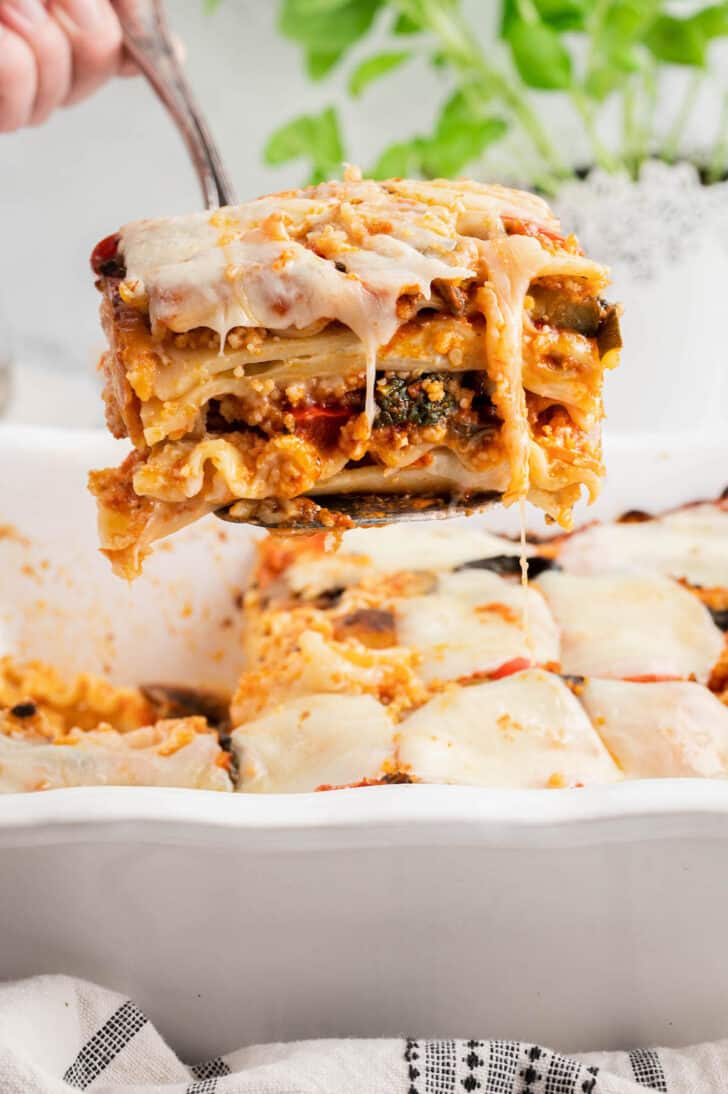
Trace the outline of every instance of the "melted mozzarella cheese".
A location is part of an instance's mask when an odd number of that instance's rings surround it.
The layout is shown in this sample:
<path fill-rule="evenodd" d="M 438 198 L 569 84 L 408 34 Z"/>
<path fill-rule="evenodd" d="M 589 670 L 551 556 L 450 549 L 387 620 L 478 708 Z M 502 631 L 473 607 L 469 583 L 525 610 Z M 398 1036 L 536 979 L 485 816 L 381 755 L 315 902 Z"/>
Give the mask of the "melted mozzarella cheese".
<path fill-rule="evenodd" d="M 288 793 L 312 791 L 322 785 L 339 786 L 357 782 L 364 778 L 380 779 L 393 755 L 393 724 L 384 707 L 369 695 L 345 695 L 316 694 L 284 703 L 233 733 L 232 739 L 239 770 L 238 791 L 251 792 Z"/>
<path fill-rule="evenodd" d="M 628 570 L 663 574 L 676 578 L 682 578 L 696 585 L 728 587 L 728 511 L 712 504 L 688 507 L 660 518 L 643 522 L 596 525 L 566 540 L 559 553 L 559 560 L 564 569 L 574 574 L 589 574 Z"/>
<path fill-rule="evenodd" d="M 404 597 L 387 602 L 387 606 L 396 616 L 398 643 L 416 651 L 419 657 L 418 673 L 426 682 L 455 680 L 493 671 L 517 657 L 540 664 L 559 662 L 559 640 L 557 628 L 543 598 L 535 589 L 510 582 L 487 570 L 465 570 L 439 576 L 437 590 L 422 596 Z"/>
<path fill-rule="evenodd" d="M 581 698 L 598 732 L 626 775 L 635 778 L 676 777 L 720 777 L 728 774 L 728 709 L 707 689 L 693 682 L 635 683 L 591 679 L 584 687 Z"/>
<path fill-rule="evenodd" d="M 443 523 L 433 522 L 416 526 L 389 525 L 379 528 L 352 530 L 344 534 L 342 549 L 347 553 L 365 556 L 377 570 L 388 571 L 414 569 L 445 570 L 476 559 L 500 556 L 518 557 L 521 545 L 517 542 L 493 535 L 469 522 L 453 522 Z"/>
<path fill-rule="evenodd" d="M 709 612 L 695 596 L 668 578 L 628 574 L 584 576 L 548 571 L 535 582 L 544 595 L 561 630 L 561 666 L 565 673 L 622 678 L 652 675 L 696 678 L 705 683 L 723 648 L 723 635 L 713 622 Z"/>
<path fill-rule="evenodd" d="M 439 571 L 446 570 L 469 561 L 500 556 L 517 557 L 520 553 L 520 544 L 491 534 L 470 524 L 433 522 L 404 528 L 396 524 L 374 529 L 356 529 L 344 533 L 338 552 L 315 556 L 301 553 L 286 570 L 286 581 L 292 591 L 308 597 L 317 595 L 327 589 L 353 585 L 374 573 L 390 573 L 415 570 Z M 529 557 L 535 552 L 527 548 L 525 556 Z"/>
<path fill-rule="evenodd" d="M 121 229 L 121 246 L 127 269 L 124 292 L 128 300 L 146 300 L 153 331 L 169 330 L 182 332 L 204 326 L 218 332 L 222 349 L 230 329 L 260 327 L 270 330 L 303 329 L 322 319 L 338 320 L 355 333 L 366 351 L 366 416 L 370 427 L 375 414 L 374 387 L 377 350 L 391 339 L 401 324 L 396 305 L 404 293 L 430 298 L 433 280 L 469 280 L 476 270 L 452 257 L 457 243 L 453 212 L 446 210 L 426 223 L 427 207 L 410 207 L 408 217 L 376 183 L 349 185 L 349 200 L 359 191 L 366 204 L 355 211 L 336 197 L 329 211 L 336 213 L 336 224 L 320 243 L 318 235 L 306 247 L 290 233 L 284 201 L 267 219 L 253 205 L 210 213 L 206 222 L 197 217 L 175 222 L 175 233 L 150 221 Z M 307 218 L 309 232 L 324 212 L 314 202 Z M 459 248 L 465 259 L 477 257 L 474 246 Z M 387 219 L 385 232 L 376 228 Z"/>
<path fill-rule="evenodd" d="M 231 791 L 232 787 L 227 772 L 216 763 L 220 754 L 216 734 L 198 734 L 187 744 L 168 755 L 160 755 L 154 747 L 144 747 L 143 737 L 151 731 L 143 729 L 121 735 L 109 730 L 84 732 L 74 744 L 41 744 L 15 740 L 0 733 L 0 793 L 20 792 L 83 786 L 163 786 Z"/>
<path fill-rule="evenodd" d="M 399 766 L 424 781 L 500 787 L 560 787 L 583 783 L 613 782 L 621 776 L 593 728 L 582 706 L 559 677 L 539 670 L 526 671 L 495 682 L 467 687 L 452 687 L 423 706 L 400 725 Z"/>
<path fill-rule="evenodd" d="M 501 188 L 476 184 L 382 183 L 351 178 L 344 181 L 173 221 L 144 221 L 122 227 L 119 241 L 127 273 L 120 290 L 125 301 L 148 309 L 153 333 L 209 328 L 218 333 L 222 350 L 233 327 L 304 330 L 320 320 L 337 320 L 355 333 L 364 348 L 366 371 L 365 415 L 370 428 L 375 414 L 374 388 L 377 351 L 389 342 L 402 324 L 397 305 L 403 295 L 430 300 L 433 282 L 470 282 L 485 268 L 488 280 L 479 290 L 479 304 L 487 319 L 488 370 L 495 383 L 493 399 L 504 420 L 504 438 L 512 469 L 508 500 L 527 493 L 529 437 L 522 380 L 522 323 L 525 297 L 532 279 L 549 274 L 589 278 L 598 286 L 607 280 L 604 268 L 566 250 L 555 254 L 531 234 L 508 235 L 503 222 L 519 206 L 525 219 L 558 226 L 541 200 Z"/>

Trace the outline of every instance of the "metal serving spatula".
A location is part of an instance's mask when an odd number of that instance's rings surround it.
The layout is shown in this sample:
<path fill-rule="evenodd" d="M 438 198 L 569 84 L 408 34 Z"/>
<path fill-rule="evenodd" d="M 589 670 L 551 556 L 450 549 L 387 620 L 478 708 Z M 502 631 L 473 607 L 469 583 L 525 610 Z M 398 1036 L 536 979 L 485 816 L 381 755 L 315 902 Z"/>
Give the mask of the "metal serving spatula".
<path fill-rule="evenodd" d="M 502 496 L 496 492 L 480 492 L 464 498 L 458 498 L 444 494 L 411 495 L 405 494 L 378 495 L 370 494 L 320 495 L 295 499 L 290 514 L 286 512 L 286 502 L 282 502 L 282 509 L 273 505 L 268 512 L 264 503 L 252 503 L 244 500 L 235 502 L 215 513 L 220 519 L 234 523 L 247 523 L 274 530 L 297 532 L 344 530 L 353 527 L 365 527 L 467 515 L 497 502 Z"/>
<path fill-rule="evenodd" d="M 134 5 L 118 4 L 117 9 L 126 48 L 163 103 L 184 141 L 200 184 L 205 205 L 209 210 L 236 203 L 236 197 L 228 174 L 204 116 L 188 83 L 174 45 L 162 0 L 137 0 Z M 254 505 L 245 501 L 234 502 L 216 512 L 217 517 L 232 523 L 248 523 L 281 531 L 301 532 L 448 517 L 480 509 L 497 501 L 501 495 L 489 491 L 459 498 L 446 494 L 412 495 L 394 494 L 390 495 L 344 494 L 306 499 L 303 506 L 274 506 Z"/>

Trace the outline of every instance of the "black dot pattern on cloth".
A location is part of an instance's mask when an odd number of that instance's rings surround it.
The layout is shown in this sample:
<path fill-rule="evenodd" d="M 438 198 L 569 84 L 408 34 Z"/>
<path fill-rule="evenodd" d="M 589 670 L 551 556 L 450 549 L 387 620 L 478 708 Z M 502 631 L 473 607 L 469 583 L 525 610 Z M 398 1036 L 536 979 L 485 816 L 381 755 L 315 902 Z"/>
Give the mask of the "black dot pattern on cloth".
<path fill-rule="evenodd" d="M 628 1053 L 635 1081 L 646 1088 L 662 1092 L 667 1092 L 667 1086 L 664 1071 L 657 1051 L 649 1049 L 636 1049 Z"/>
<path fill-rule="evenodd" d="M 457 1041 L 453 1040 L 421 1041 L 410 1039 L 405 1042 L 404 1057 L 407 1068 L 407 1094 L 598 1094 L 598 1068 L 587 1068 L 576 1060 L 537 1046 L 514 1041 L 502 1040 L 485 1041 L 479 1040 Z"/>
<path fill-rule="evenodd" d="M 85 1090 L 97 1079 L 113 1060 L 131 1041 L 147 1022 L 146 1016 L 130 1001 L 126 1001 L 97 1031 L 91 1039 L 87 1041 L 63 1076 L 64 1082 L 77 1089 Z"/>

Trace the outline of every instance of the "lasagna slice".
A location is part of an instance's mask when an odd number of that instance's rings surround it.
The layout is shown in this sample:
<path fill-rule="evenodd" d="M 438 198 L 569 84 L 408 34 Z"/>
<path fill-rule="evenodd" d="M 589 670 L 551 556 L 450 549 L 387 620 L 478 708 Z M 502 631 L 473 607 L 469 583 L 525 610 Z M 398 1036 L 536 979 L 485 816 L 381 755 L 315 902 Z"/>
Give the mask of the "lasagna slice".
<path fill-rule="evenodd" d="M 722 653 L 725 639 L 705 605 L 678 583 L 664 577 L 627 573 L 585 576 L 550 571 L 540 576 L 535 583 L 544 595 L 561 633 L 561 665 L 564 673 L 635 680 L 694 679 L 706 684 Z"/>
<path fill-rule="evenodd" d="M 92 258 L 109 346 L 103 360 L 108 425 L 116 437 L 129 436 L 134 449 L 118 469 L 93 472 L 89 484 L 99 503 L 102 547 L 118 573 L 134 576 L 151 543 L 211 511 L 235 502 L 245 518 L 264 511 L 268 522 L 312 512 L 335 523 L 324 499 L 343 494 L 502 498 L 505 504 L 528 498 L 565 526 L 582 487 L 594 498 L 602 475 L 600 436 L 603 371 L 616 363 L 620 344 L 617 309 L 603 300 L 608 270 L 585 257 L 573 237 L 565 237 L 545 202 L 531 194 L 470 182 L 368 181 L 350 171 L 344 180 L 267 197 L 213 212 L 133 223 L 97 246 Z"/>
<path fill-rule="evenodd" d="M 232 702 L 232 721 L 237 725 L 257 717 L 268 705 L 312 693 L 360 693 L 372 695 L 397 717 L 423 703 L 433 691 L 452 681 L 463 683 L 498 677 L 533 664 L 558 668 L 560 655 L 559 632 L 542 594 L 521 584 L 516 544 L 467 529 L 443 533 L 443 527 L 432 523 L 405 534 L 399 529 L 356 530 L 344 535 L 342 547 L 333 555 L 326 550 L 325 536 L 298 538 L 270 537 L 260 545 L 258 571 L 246 597 L 245 670 Z"/>
<path fill-rule="evenodd" d="M 118 785 L 170 786 L 230 791 L 231 754 L 223 750 L 214 725 L 212 696 L 202 695 L 195 700 L 202 713 L 182 716 L 193 704 L 193 693 L 184 689 L 153 687 L 145 689 L 115 687 L 104 679 L 86 673 L 65 680 L 54 668 L 37 661 L 24 663 L 0 657 L 0 793 L 41 790 L 75 786 Z"/>
<path fill-rule="evenodd" d="M 633 778 L 682 777 L 726 777 L 728 773 L 728 708 L 706 688 L 696 683 L 680 681 L 641 683 L 592 679 L 581 688 L 582 701 L 604 742 L 626 776 Z"/>
<path fill-rule="evenodd" d="M 592 525 L 565 538 L 558 551 L 559 561 L 564 569 L 576 574 L 604 573 L 628 569 L 649 573 L 660 573 L 680 581 L 695 589 L 728 589 L 728 498 L 717 501 L 694 504 L 654 517 L 643 514 L 628 514 L 621 520 L 612 523 Z"/>
<path fill-rule="evenodd" d="M 370 695 L 313 694 L 275 706 L 261 717 L 237 729 L 232 735 L 238 774 L 238 790 L 255 793 L 267 792 L 286 793 L 311 791 L 319 788 L 382 781 L 395 771 L 394 742 L 395 727 L 389 712 Z"/>
<path fill-rule="evenodd" d="M 446 690 L 402 722 L 398 739 L 398 766 L 421 781 L 502 787 L 564 788 L 577 785 L 618 781 L 622 776 L 577 698 L 558 676 L 539 670 L 528 670 L 498 681 Z"/>
<path fill-rule="evenodd" d="M 122 734 L 107 725 L 86 731 L 75 728 L 61 738 L 34 737 L 10 715 L 0 713 L 0 793 L 44 790 L 80 786 L 164 786 L 229 791 L 232 787 L 227 768 L 228 754 L 221 752 L 216 736 L 202 718 L 163 721 Z"/>

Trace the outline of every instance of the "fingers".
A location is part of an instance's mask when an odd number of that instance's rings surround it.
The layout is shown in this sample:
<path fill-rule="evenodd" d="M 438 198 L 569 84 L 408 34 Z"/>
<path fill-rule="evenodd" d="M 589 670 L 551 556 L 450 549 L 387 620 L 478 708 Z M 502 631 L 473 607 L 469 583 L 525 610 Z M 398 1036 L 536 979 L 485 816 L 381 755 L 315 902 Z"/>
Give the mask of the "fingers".
<path fill-rule="evenodd" d="M 73 73 L 71 88 L 65 100 L 67 106 L 88 96 L 112 76 L 117 74 L 121 68 L 123 53 L 121 28 L 109 0 L 50 0 L 49 13 L 65 33 L 72 53 Z"/>
<path fill-rule="evenodd" d="M 36 95 L 37 75 L 34 53 L 23 37 L 8 28 L 4 23 L 0 22 L 0 132 L 11 132 L 29 123 L 33 110 Z"/>
<path fill-rule="evenodd" d="M 9 29 L 22 38 L 33 54 L 34 72 L 34 97 L 29 115 L 20 123 L 36 125 L 45 121 L 52 111 L 58 107 L 66 100 L 71 88 L 72 62 L 70 46 L 65 35 L 57 23 L 50 17 L 44 4 L 39 0 L 3 0 L 0 4 L 0 18 Z"/>
<path fill-rule="evenodd" d="M 73 104 L 86 97 L 113 75 L 132 75 L 138 70 L 124 50 L 120 25 L 111 0 L 0 0 L 0 132 L 8 132 L 24 126 L 40 124 L 59 106 Z M 133 6 L 139 0 L 114 0 L 120 5 Z"/>

